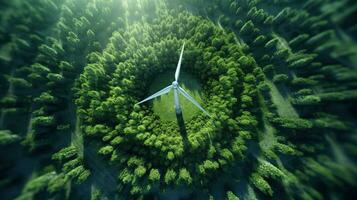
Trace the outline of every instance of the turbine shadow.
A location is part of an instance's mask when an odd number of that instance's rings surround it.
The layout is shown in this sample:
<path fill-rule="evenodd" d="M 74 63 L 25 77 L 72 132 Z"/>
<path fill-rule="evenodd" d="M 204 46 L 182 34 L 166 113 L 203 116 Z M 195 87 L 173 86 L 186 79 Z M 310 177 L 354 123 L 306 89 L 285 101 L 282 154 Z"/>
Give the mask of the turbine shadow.
<path fill-rule="evenodd" d="M 184 120 L 182 112 L 176 112 L 176 116 L 179 128 L 180 134 L 182 136 L 184 147 L 184 151 L 185 153 L 188 148 L 188 144 L 189 146 L 187 135 L 186 128 L 184 122 Z"/>

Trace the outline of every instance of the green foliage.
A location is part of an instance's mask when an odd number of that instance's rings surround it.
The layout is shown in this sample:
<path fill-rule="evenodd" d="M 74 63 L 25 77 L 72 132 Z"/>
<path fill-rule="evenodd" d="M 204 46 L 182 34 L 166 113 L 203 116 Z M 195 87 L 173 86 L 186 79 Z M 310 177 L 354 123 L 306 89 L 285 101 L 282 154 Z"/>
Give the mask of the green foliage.
<path fill-rule="evenodd" d="M 78 183 L 79 184 L 84 182 L 90 175 L 91 174 L 89 170 L 86 170 L 83 166 L 79 166 L 75 168 L 68 172 L 67 174 L 69 177 L 74 178 L 76 179 L 76 183 Z"/>
<path fill-rule="evenodd" d="M 14 134 L 9 130 L 0 130 L 0 146 L 1 146 L 13 143 L 19 140 L 20 138 L 19 136 Z"/>
<path fill-rule="evenodd" d="M 55 82 L 60 82 L 64 80 L 64 78 L 61 74 L 50 73 L 47 75 L 47 79 L 50 81 Z"/>
<path fill-rule="evenodd" d="M 135 169 L 134 174 L 138 177 L 142 177 L 146 172 L 146 168 L 143 166 L 139 166 Z"/>
<path fill-rule="evenodd" d="M 264 47 L 268 49 L 275 49 L 277 44 L 278 44 L 279 40 L 278 38 L 274 38 L 270 40 L 265 44 L 265 46 Z"/>
<path fill-rule="evenodd" d="M 107 146 L 105 146 L 101 148 L 98 152 L 98 153 L 103 155 L 107 155 L 113 152 L 113 147 L 109 145 Z"/>
<path fill-rule="evenodd" d="M 264 35 L 260 35 L 256 38 L 255 39 L 252 44 L 255 46 L 259 47 L 266 43 L 266 37 Z"/>
<path fill-rule="evenodd" d="M 287 7 L 285 8 L 278 13 L 273 20 L 273 21 L 275 25 L 279 25 L 285 21 L 287 19 L 288 19 L 289 14 L 291 13 L 291 8 L 289 7 Z"/>
<path fill-rule="evenodd" d="M 297 98 L 292 100 L 292 103 L 296 105 L 318 105 L 321 101 L 320 97 L 319 97 L 315 95 L 305 95 L 307 96 L 299 97 Z"/>
<path fill-rule="evenodd" d="M 8 77 L 8 82 L 16 87 L 25 88 L 31 88 L 32 85 L 26 80 L 22 78 L 10 77 L 9 79 Z"/>
<path fill-rule="evenodd" d="M 166 171 L 165 175 L 164 180 L 166 184 L 170 184 L 174 182 L 176 179 L 176 177 L 177 173 L 172 169 L 170 169 Z"/>
<path fill-rule="evenodd" d="M 184 168 L 182 169 L 180 169 L 178 177 L 178 181 L 187 185 L 190 185 L 192 183 L 192 179 L 190 174 L 188 170 Z"/>
<path fill-rule="evenodd" d="M 44 104 L 44 105 L 48 104 L 52 104 L 56 102 L 56 98 L 52 95 L 47 92 L 42 92 L 40 96 L 35 98 L 34 101 L 35 103 Z"/>
<path fill-rule="evenodd" d="M 335 92 L 331 92 L 323 93 L 316 95 L 322 100 L 320 101 L 331 102 L 335 102 L 353 100 L 357 98 L 357 91 L 355 90 L 348 91 L 347 89 L 347 91 Z"/>
<path fill-rule="evenodd" d="M 326 31 L 319 33 L 316 35 L 312 37 L 308 40 L 307 40 L 306 44 L 311 45 L 320 45 L 322 44 L 332 37 L 334 33 L 334 31 L 330 30 L 326 30 Z"/>
<path fill-rule="evenodd" d="M 227 195 L 226 193 L 227 197 L 227 200 L 239 200 L 239 197 L 235 195 L 232 191 L 227 191 Z"/>
<path fill-rule="evenodd" d="M 306 41 L 309 37 L 309 35 L 307 34 L 303 34 L 299 35 L 294 38 L 289 42 L 289 46 L 297 48 L 295 47 L 297 47 L 301 46 L 305 40 Z"/>
<path fill-rule="evenodd" d="M 159 170 L 157 169 L 151 169 L 150 173 L 148 178 L 149 178 L 150 181 L 155 182 L 159 181 L 161 176 L 160 175 Z"/>
<path fill-rule="evenodd" d="M 337 117 L 329 115 L 322 115 L 322 116 L 314 121 L 314 126 L 315 126 L 319 128 L 325 128 L 341 130 L 348 130 L 348 125 L 342 121 L 337 118 Z"/>
<path fill-rule="evenodd" d="M 48 185 L 47 190 L 51 193 L 57 192 L 63 189 L 68 182 L 69 180 L 68 176 L 65 176 L 67 175 L 61 173 L 57 175 L 48 182 Z"/>
<path fill-rule="evenodd" d="M 67 160 L 74 157 L 76 155 L 77 151 L 76 147 L 74 146 L 70 146 L 62 149 L 58 152 L 54 154 L 53 153 L 52 159 L 62 161 Z"/>
<path fill-rule="evenodd" d="M 253 34 L 254 32 L 254 26 L 253 22 L 249 20 L 249 21 L 244 24 L 240 30 L 240 34 L 244 35 Z"/>
<path fill-rule="evenodd" d="M 309 121 L 309 120 L 298 118 L 292 119 L 294 118 L 276 118 L 272 120 L 272 122 L 282 127 L 290 129 L 298 129 L 302 130 L 312 128 L 312 122 Z"/>
<path fill-rule="evenodd" d="M 293 155 L 297 155 L 300 153 L 298 152 L 292 147 L 291 146 L 279 143 L 278 142 L 275 146 L 275 147 L 277 150 L 278 151 L 284 154 Z"/>
<path fill-rule="evenodd" d="M 257 170 L 258 173 L 262 176 L 267 178 L 271 177 L 272 178 L 283 178 L 284 176 L 283 172 L 276 167 L 270 163 L 266 161 L 262 161 L 264 162 L 261 162 Z"/>
<path fill-rule="evenodd" d="M 51 47 L 50 47 L 47 45 L 42 45 L 39 47 L 39 51 L 45 55 L 50 57 L 55 58 L 57 55 L 57 51 Z"/>
<path fill-rule="evenodd" d="M 86 134 L 88 134 L 90 136 L 100 135 L 104 135 L 104 134 L 108 133 L 109 129 L 105 125 L 99 124 L 98 124 L 93 127 L 91 126 L 87 126 L 85 130 Z M 116 139 L 119 140 L 121 139 Z"/>
<path fill-rule="evenodd" d="M 66 61 L 61 61 L 59 67 L 61 70 L 66 71 L 70 71 L 74 70 L 74 66 L 68 62 Z"/>
<path fill-rule="evenodd" d="M 260 191 L 266 195 L 271 196 L 273 195 L 273 191 L 272 189 L 266 180 L 264 180 L 262 176 L 261 176 L 257 173 L 253 173 L 250 178 L 250 182 Z"/>
<path fill-rule="evenodd" d="M 295 77 L 292 81 L 291 84 L 298 86 L 313 86 L 318 84 L 318 82 L 314 80 L 306 78 L 299 77 Z"/>
<path fill-rule="evenodd" d="M 55 124 L 55 120 L 53 116 L 40 116 L 33 118 L 32 121 L 33 126 L 51 126 Z"/>
<path fill-rule="evenodd" d="M 273 82 L 276 83 L 286 83 L 288 81 L 289 77 L 285 74 L 278 74 L 273 77 Z"/>
<path fill-rule="evenodd" d="M 27 199 L 31 199 L 35 197 L 33 196 L 46 188 L 48 183 L 56 176 L 56 173 L 54 172 L 50 172 L 45 174 L 44 174 L 37 177 L 33 177 L 30 181 L 28 181 L 22 191 L 21 195 L 16 198 L 18 200 Z"/>

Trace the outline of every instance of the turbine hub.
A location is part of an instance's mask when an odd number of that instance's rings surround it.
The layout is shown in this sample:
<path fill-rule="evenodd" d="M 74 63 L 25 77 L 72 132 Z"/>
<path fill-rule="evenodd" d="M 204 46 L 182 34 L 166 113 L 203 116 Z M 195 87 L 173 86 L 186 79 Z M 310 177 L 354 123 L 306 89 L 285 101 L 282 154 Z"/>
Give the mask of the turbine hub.
<path fill-rule="evenodd" d="M 177 81 L 173 81 L 172 84 L 174 88 L 177 88 L 178 86 L 178 82 Z"/>

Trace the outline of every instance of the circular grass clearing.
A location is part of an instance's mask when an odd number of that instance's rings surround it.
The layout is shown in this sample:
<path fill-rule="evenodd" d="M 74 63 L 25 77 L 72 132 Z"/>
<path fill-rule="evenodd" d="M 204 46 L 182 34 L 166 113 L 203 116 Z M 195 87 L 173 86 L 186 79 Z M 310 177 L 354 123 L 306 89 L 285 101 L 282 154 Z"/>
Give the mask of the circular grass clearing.
<path fill-rule="evenodd" d="M 174 106 L 174 98 L 173 89 L 169 93 L 157 98 L 153 100 L 153 107 L 154 113 L 158 115 L 162 121 L 176 121 L 176 118 Z M 184 88 L 192 97 L 204 107 L 201 97 L 201 87 L 199 81 L 195 77 L 188 73 L 181 71 L 179 81 L 180 86 Z M 152 83 L 149 89 L 149 95 L 150 95 L 160 90 L 169 85 L 171 85 L 174 80 L 175 71 L 167 71 L 169 72 L 162 73 L 157 76 Z M 180 94 L 179 98 L 183 114 L 185 121 L 192 119 L 195 115 L 200 114 L 201 111 L 193 104 Z M 184 66 L 181 67 L 184 68 Z"/>

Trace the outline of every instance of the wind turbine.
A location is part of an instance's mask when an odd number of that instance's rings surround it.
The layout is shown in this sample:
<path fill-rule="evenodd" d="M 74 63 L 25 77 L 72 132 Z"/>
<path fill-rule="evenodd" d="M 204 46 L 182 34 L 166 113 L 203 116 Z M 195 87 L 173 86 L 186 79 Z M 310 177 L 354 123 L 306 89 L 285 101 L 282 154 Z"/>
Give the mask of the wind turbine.
<path fill-rule="evenodd" d="M 152 95 L 143 100 L 136 104 L 140 104 L 160 96 L 169 93 L 173 88 L 174 95 L 175 111 L 177 116 L 181 115 L 182 111 L 179 100 L 179 94 L 183 95 L 186 99 L 187 99 L 207 115 L 210 116 L 208 112 L 204 109 L 202 107 L 197 101 L 186 92 L 183 88 L 179 86 L 178 80 L 179 78 L 181 65 L 182 59 L 185 43 L 184 43 L 182 47 L 180 56 L 178 64 L 176 69 L 175 76 L 175 81 L 172 82 L 172 84 L 166 87 Z"/>

